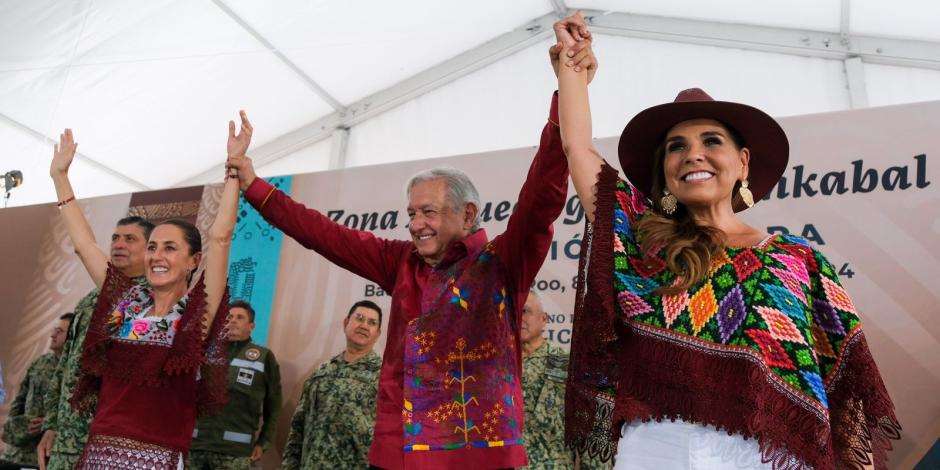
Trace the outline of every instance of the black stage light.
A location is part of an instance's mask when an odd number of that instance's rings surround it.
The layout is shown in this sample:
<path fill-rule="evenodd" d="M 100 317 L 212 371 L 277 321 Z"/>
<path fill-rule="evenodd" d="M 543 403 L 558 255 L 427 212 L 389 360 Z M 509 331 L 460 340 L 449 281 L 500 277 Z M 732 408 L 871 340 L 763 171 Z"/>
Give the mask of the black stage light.
<path fill-rule="evenodd" d="M 21 171 L 17 170 L 12 170 L 7 172 L 0 177 L 0 188 L 4 193 L 4 208 L 6 207 L 10 197 L 10 191 L 15 188 L 21 185 L 23 181 L 23 176 Z"/>
<path fill-rule="evenodd" d="M 21 185 L 23 181 L 23 176 L 21 171 L 15 170 L 11 170 L 4 174 L 2 178 L 3 185 L 3 189 L 7 191 L 13 188 L 17 187 Z"/>

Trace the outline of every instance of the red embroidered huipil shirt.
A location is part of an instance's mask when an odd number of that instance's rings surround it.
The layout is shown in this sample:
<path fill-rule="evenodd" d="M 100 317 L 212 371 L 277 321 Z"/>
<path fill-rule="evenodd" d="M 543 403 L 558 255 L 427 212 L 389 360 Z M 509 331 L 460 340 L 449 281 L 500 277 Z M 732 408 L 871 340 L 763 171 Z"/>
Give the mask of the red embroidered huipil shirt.
<path fill-rule="evenodd" d="M 522 307 L 529 289 L 551 245 L 554 221 L 561 213 L 567 194 L 568 170 L 557 125 L 557 98 L 553 98 L 550 121 L 543 130 L 539 147 L 504 233 L 489 241 L 483 229 L 450 246 L 441 262 L 433 268 L 417 255 L 412 241 L 381 239 L 367 232 L 350 229 L 296 202 L 258 177 L 246 191 L 244 196 L 268 221 L 309 249 L 313 249 L 332 262 L 375 283 L 392 296 L 386 347 L 378 386 L 376 422 L 369 463 L 384 469 L 499 468 L 526 466 L 527 462 L 521 438 L 523 422 L 519 333 Z"/>

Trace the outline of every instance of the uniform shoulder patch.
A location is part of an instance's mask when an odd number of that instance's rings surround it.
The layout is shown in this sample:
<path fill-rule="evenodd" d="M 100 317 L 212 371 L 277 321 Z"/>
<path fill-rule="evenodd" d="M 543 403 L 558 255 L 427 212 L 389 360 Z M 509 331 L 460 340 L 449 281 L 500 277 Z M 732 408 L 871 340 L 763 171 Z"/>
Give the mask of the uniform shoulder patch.
<path fill-rule="evenodd" d="M 250 360 L 256 360 L 260 357 L 261 353 L 259 349 L 253 347 L 249 348 L 245 351 L 245 357 Z"/>

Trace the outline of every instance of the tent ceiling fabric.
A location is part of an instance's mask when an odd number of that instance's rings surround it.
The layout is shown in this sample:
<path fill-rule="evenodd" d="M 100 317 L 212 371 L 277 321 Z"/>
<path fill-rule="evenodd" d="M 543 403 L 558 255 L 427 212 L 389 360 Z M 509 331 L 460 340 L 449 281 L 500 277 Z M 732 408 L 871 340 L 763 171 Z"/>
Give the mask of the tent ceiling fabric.
<path fill-rule="evenodd" d="M 395 84 L 421 70 L 428 68 L 549 11 L 551 6 L 544 0 L 514 0 L 510 2 L 444 2 L 437 0 L 424 0 L 401 2 L 379 1 L 321 1 L 297 0 L 277 3 L 277 11 L 272 11 L 272 3 L 252 0 L 229 1 L 233 10 L 250 24 L 328 92 L 345 105 Z"/>
<path fill-rule="evenodd" d="M 554 82 L 545 57 L 557 11 L 583 7 L 594 23 L 602 69 L 592 87 L 597 135 L 614 135 L 629 115 L 645 106 L 670 99 L 681 86 L 705 86 L 724 99 L 746 100 L 779 115 L 846 109 L 863 96 L 870 106 L 940 98 L 940 33 L 930 19 L 940 17 L 940 4 L 930 1 L 829 0 L 685 2 L 523 0 L 498 2 L 288 0 L 274 3 L 245 0 L 158 0 L 142 3 L 117 0 L 0 0 L 0 173 L 13 169 L 24 171 L 24 186 L 13 190 L 10 206 L 53 201 L 56 197 L 46 174 L 53 141 L 65 126 L 73 127 L 81 147 L 72 175 L 77 194 L 84 197 L 220 180 L 226 122 L 246 108 L 256 126 L 253 155 L 264 172 L 291 173 L 329 169 L 333 129 L 349 128 L 347 165 L 375 164 L 534 144 Z M 863 66 L 845 66 L 843 59 L 858 56 Z M 781 90 L 768 97 L 768 84 Z"/>
<path fill-rule="evenodd" d="M 604 12 L 628 12 L 633 14 L 685 19 L 745 24 L 837 32 L 840 25 L 840 1 L 793 0 L 789 1 L 755 2 L 747 0 L 727 0 L 707 2 L 681 1 L 607 0 L 586 0 L 570 3 L 584 9 L 598 10 Z"/>

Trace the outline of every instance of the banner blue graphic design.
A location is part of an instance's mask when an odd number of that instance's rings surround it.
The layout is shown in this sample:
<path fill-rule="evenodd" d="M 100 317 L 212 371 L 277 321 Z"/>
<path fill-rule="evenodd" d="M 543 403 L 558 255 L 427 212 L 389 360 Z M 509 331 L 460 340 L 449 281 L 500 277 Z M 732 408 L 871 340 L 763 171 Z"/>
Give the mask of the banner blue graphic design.
<path fill-rule="evenodd" d="M 256 313 L 254 331 L 251 336 L 256 344 L 267 345 L 270 323 L 283 237 L 283 233 L 271 225 L 245 200 L 241 199 L 231 248 L 229 272 L 229 285 L 232 299 L 239 299 L 247 301 L 252 305 Z M 277 188 L 289 194 L 291 189 L 292 177 L 284 176 L 265 179 Z"/>

